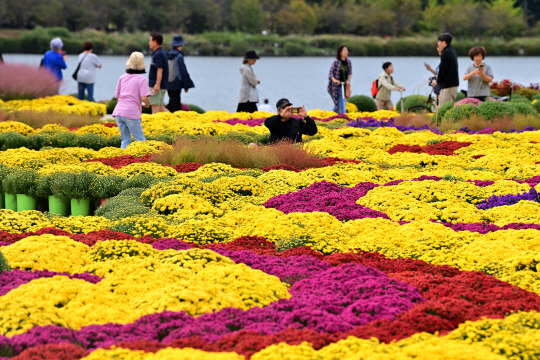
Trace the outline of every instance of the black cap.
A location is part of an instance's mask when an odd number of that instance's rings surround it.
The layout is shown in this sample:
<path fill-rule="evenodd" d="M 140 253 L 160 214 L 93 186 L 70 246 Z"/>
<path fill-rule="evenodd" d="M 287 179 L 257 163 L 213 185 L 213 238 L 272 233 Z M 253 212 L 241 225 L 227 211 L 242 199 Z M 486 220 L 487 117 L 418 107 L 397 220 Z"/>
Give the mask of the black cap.
<path fill-rule="evenodd" d="M 244 59 L 246 60 L 259 59 L 260 59 L 256 52 L 254 50 L 250 50 L 246 52 L 245 55 Z"/>
<path fill-rule="evenodd" d="M 289 100 L 285 98 L 282 98 L 278 100 L 276 104 L 276 108 L 278 111 L 283 108 L 288 106 L 292 106 L 292 104 Z"/>

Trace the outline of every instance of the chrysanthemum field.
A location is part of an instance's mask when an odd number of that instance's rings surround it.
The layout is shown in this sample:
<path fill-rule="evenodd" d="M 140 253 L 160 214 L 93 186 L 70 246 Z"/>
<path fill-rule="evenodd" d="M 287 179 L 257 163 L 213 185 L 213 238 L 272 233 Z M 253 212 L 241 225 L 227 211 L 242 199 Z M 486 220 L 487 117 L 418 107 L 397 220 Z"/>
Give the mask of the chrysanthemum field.
<path fill-rule="evenodd" d="M 38 128 L 16 121 L 0 121 L 0 176 L 3 205 L 0 216 L 0 360 L 74 359 L 336 359 L 540 359 L 540 132 L 530 128 L 508 132 L 464 129 L 443 134 L 432 128 L 394 125 L 395 112 L 337 114 L 319 110 L 310 111 L 320 130 L 302 146 L 288 146 L 304 153 L 311 163 L 274 163 L 270 166 L 236 167 L 222 163 L 165 163 L 162 154 L 179 149 L 159 139 L 183 138 L 198 142 L 201 138 L 257 140 L 269 134 L 262 123 L 267 113 L 183 112 L 143 116 L 143 127 L 149 141 L 132 143 L 125 151 L 117 147 L 119 131 L 114 122 L 93 124 L 71 129 L 51 123 Z M 104 107 L 61 96 L 33 101 L 0 102 L 5 111 L 58 111 L 71 114 L 104 114 Z M 87 217 L 53 214 L 46 198 L 70 196 L 90 198 L 93 213 Z M 9 210 L 10 191 L 37 197 L 36 210 Z M 263 149 L 245 145 L 245 154 Z"/>

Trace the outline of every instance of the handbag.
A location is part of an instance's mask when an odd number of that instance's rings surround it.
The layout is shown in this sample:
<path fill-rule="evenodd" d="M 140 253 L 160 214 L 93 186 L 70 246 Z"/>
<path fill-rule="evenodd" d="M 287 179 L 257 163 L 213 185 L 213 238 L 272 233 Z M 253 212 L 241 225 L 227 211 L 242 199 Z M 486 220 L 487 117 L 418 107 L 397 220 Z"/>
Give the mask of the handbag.
<path fill-rule="evenodd" d="M 345 98 L 347 99 L 351 97 L 351 86 L 350 82 L 346 82 L 345 87 Z"/>
<path fill-rule="evenodd" d="M 86 54 L 81 60 L 78 64 L 77 68 L 76 69 L 72 75 L 72 77 L 76 82 L 77 80 L 77 78 L 78 72 L 80 68 L 81 64 L 84 59 L 88 54 L 87 52 Z"/>

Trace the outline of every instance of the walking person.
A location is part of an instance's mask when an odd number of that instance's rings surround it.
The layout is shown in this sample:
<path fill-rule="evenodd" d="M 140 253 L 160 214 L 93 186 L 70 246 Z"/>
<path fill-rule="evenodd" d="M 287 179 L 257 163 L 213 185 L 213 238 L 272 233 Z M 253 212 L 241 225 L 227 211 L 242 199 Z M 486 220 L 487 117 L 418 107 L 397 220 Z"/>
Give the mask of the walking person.
<path fill-rule="evenodd" d="M 42 66 L 48 70 L 56 77 L 58 85 L 56 92 L 57 94 L 61 82 L 63 78 L 62 70 L 67 68 L 65 61 L 67 59 L 67 55 L 62 51 L 63 45 L 62 39 L 58 37 L 51 40 L 50 44 L 51 50 L 47 51 L 44 56 L 42 60 Z"/>
<path fill-rule="evenodd" d="M 175 35 L 172 42 L 168 43 L 174 47 L 167 53 L 168 59 L 168 68 L 169 72 L 167 90 L 169 97 L 169 103 L 166 108 L 171 112 L 182 110 L 181 97 L 182 88 L 188 94 L 189 89 L 195 87 L 193 82 L 191 79 L 186 67 L 182 50 L 187 43 L 181 35 Z"/>
<path fill-rule="evenodd" d="M 493 80 L 493 72 L 490 66 L 483 61 L 486 55 L 486 51 L 484 47 L 472 47 L 469 52 L 469 57 L 475 62 L 467 68 L 466 73 L 463 78 L 463 80 L 468 81 L 468 88 L 467 97 L 475 98 L 481 101 L 485 101 L 487 97 L 491 96 L 490 84 Z"/>
<path fill-rule="evenodd" d="M 257 104 L 259 100 L 256 86 L 261 83 L 254 73 L 252 67 L 256 62 L 260 58 L 254 50 L 250 50 L 245 53 L 243 64 L 239 70 L 242 76 L 239 100 L 236 112 L 245 112 L 252 113 L 258 111 Z"/>
<path fill-rule="evenodd" d="M 332 64 L 329 74 L 329 80 L 327 89 L 334 103 L 334 111 L 338 113 L 346 113 L 345 104 L 345 99 L 350 97 L 350 82 L 352 75 L 352 66 L 351 62 L 348 58 L 348 48 L 344 45 L 342 45 L 337 48 L 336 58 Z M 344 86 L 340 85 L 344 82 Z"/>
<path fill-rule="evenodd" d="M 393 110 L 394 106 L 391 100 L 391 91 L 405 91 L 405 87 L 396 81 L 394 79 L 392 75 L 394 71 L 393 63 L 389 62 L 385 62 L 382 67 L 384 71 L 379 75 L 378 80 L 378 91 L 376 96 L 376 100 L 377 110 Z"/>
<path fill-rule="evenodd" d="M 168 58 L 166 52 L 162 49 L 163 37 L 161 33 L 152 33 L 149 42 L 149 46 L 152 51 L 152 58 L 149 73 L 149 86 L 151 89 L 150 103 L 152 107 L 152 114 L 160 112 L 169 112 L 169 110 L 165 107 L 164 98 L 166 92 L 168 80 Z"/>
<path fill-rule="evenodd" d="M 453 38 L 450 33 L 443 33 L 438 37 L 437 48 L 441 55 L 441 61 L 439 67 L 437 78 L 433 85 L 439 84 L 441 89 L 439 105 L 442 105 L 448 102 L 456 102 L 457 92 L 459 84 L 458 63 L 456 51 L 452 48 L 451 43 Z"/>
<path fill-rule="evenodd" d="M 93 52 L 93 44 L 90 42 L 85 42 L 83 46 L 83 52 L 79 56 L 79 69 L 77 73 L 76 79 L 78 83 L 78 96 L 79 100 L 85 100 L 85 89 L 88 94 L 88 101 L 94 102 L 94 87 L 96 76 L 96 69 L 102 67 L 102 64 L 98 57 Z"/>
<path fill-rule="evenodd" d="M 146 73 L 145 68 L 144 55 L 140 52 L 133 52 L 126 63 L 127 68 L 126 73 L 120 77 L 117 85 L 115 97 L 119 100 L 112 114 L 116 119 L 117 124 L 121 133 L 121 148 L 124 149 L 132 142 L 132 136 L 137 141 L 146 141 L 143 131 L 141 121 L 142 107 L 141 102 L 143 102 L 145 107 L 149 107 L 150 103 L 149 99 L 150 91 L 146 78 L 142 74 Z"/>

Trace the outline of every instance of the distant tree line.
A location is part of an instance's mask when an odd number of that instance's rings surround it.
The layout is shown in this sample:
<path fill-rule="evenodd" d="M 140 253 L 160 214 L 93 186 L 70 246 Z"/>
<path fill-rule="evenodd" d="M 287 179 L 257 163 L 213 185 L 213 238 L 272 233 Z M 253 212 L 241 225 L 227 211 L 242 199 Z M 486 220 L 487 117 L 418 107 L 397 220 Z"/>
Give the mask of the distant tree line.
<path fill-rule="evenodd" d="M 48 27 L 64 27 L 72 31 L 79 31 L 86 28 L 108 31 L 147 31 L 180 32 L 194 34 L 213 31 L 239 31 L 249 33 L 259 33 L 264 30 L 282 35 L 297 34 L 344 34 L 397 37 L 448 31 L 463 37 L 493 36 L 502 37 L 513 37 L 539 34 L 540 0 L 314 0 L 77 0 L 1 0 L 0 5 L 0 28 L 31 29 L 37 26 Z"/>

